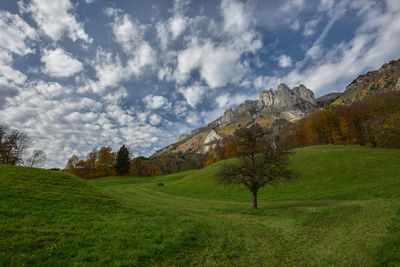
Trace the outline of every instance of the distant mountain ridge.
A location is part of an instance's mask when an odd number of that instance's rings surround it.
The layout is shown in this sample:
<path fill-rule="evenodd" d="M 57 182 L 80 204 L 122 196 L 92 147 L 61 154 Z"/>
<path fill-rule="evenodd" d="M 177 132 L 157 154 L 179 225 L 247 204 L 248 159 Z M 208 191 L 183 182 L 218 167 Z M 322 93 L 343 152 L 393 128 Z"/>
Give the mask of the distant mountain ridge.
<path fill-rule="evenodd" d="M 387 90 L 400 90 L 400 59 L 385 64 L 378 70 L 372 71 L 361 75 L 347 86 L 343 93 L 330 93 L 315 99 L 314 93 L 302 84 L 291 89 L 286 84 L 282 83 L 275 89 L 262 90 L 257 100 L 247 100 L 235 108 L 226 109 L 222 116 L 205 126 L 192 130 L 191 133 L 181 135 L 177 142 L 155 152 L 152 157 L 173 153 L 207 153 L 210 146 L 213 146 L 222 140 L 224 136 L 231 135 L 239 127 L 258 123 L 263 126 L 269 126 L 277 119 L 285 119 L 289 121 L 293 121 L 304 117 L 315 110 L 329 105 L 346 104 L 362 100 L 363 97 L 379 92 Z"/>

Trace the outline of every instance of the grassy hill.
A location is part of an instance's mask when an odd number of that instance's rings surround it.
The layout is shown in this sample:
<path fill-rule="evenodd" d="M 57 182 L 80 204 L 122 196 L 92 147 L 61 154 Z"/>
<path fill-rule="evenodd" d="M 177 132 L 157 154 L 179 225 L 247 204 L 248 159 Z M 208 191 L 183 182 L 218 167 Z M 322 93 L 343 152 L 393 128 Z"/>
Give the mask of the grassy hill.
<path fill-rule="evenodd" d="M 363 266 L 400 264 L 400 151 L 375 149 L 347 146 L 322 146 L 297 149 L 291 160 L 291 167 L 297 175 L 291 181 L 278 183 L 265 188 L 259 192 L 259 210 L 250 209 L 251 194 L 242 187 L 228 188 L 216 183 L 214 175 L 223 161 L 202 169 L 164 176 L 145 178 L 117 177 L 93 180 L 89 183 L 68 174 L 21 167 L 0 166 L 0 263 L 4 265 L 88 265 L 171 265 L 240 266 L 283 265 L 359 265 Z M 165 183 L 163 187 L 156 186 L 158 182 Z"/>

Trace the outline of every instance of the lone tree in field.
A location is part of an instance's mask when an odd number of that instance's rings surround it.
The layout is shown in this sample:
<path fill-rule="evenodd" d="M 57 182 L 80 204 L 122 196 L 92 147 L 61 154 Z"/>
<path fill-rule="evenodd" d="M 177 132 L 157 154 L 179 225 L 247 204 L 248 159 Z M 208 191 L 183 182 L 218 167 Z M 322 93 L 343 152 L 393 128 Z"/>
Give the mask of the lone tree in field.
<path fill-rule="evenodd" d="M 116 163 L 115 167 L 118 174 L 119 175 L 123 175 L 129 173 L 130 161 L 130 154 L 128 149 L 127 149 L 124 144 L 119 150 L 117 153 Z"/>
<path fill-rule="evenodd" d="M 278 179 L 285 178 L 290 178 L 291 174 L 287 167 L 290 151 L 284 148 L 278 148 L 273 145 L 270 139 L 268 130 L 263 129 L 260 125 L 256 124 L 249 128 L 240 128 L 236 131 L 234 136 L 235 140 L 235 148 L 238 159 L 224 164 L 221 169 L 218 175 L 220 182 L 227 184 L 243 184 L 252 192 L 252 208 L 257 209 L 257 193 L 260 188 Z"/>

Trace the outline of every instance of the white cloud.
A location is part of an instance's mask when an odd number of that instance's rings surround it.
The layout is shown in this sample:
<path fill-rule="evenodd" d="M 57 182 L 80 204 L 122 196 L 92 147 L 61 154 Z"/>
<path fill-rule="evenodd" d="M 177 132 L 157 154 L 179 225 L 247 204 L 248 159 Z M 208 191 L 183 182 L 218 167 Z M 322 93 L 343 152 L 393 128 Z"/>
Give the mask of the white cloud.
<path fill-rule="evenodd" d="M 64 87 L 60 84 L 56 82 L 51 82 L 38 81 L 31 83 L 30 86 L 35 87 L 38 93 L 40 93 L 48 97 L 55 97 L 59 96 L 63 93 L 66 94 L 71 92 L 70 88 L 66 88 Z"/>
<path fill-rule="evenodd" d="M 193 70 L 198 70 L 202 78 L 203 78 L 210 88 L 214 88 L 224 86 L 229 83 L 236 83 L 242 78 L 245 73 L 245 69 L 240 60 L 240 53 L 241 52 L 229 47 L 216 47 L 209 42 L 200 45 L 196 40 L 190 44 L 188 48 L 181 52 L 178 57 L 178 65 L 175 74 L 178 82 L 185 83 L 189 78 Z"/>
<path fill-rule="evenodd" d="M 18 89 L 14 87 L 4 83 L 0 82 L 0 95 L 2 96 L 0 99 L 0 108 L 2 108 L 5 103 L 6 103 L 8 98 L 10 98 L 15 97 L 18 93 Z"/>
<path fill-rule="evenodd" d="M 200 117 L 200 116 L 193 112 L 189 112 L 189 113 L 186 117 L 186 119 L 185 119 L 187 123 L 194 125 L 194 124 L 198 124 L 201 118 Z"/>
<path fill-rule="evenodd" d="M 319 5 L 318 8 L 320 11 L 329 11 L 333 9 L 335 2 L 335 0 L 321 0 Z"/>
<path fill-rule="evenodd" d="M 25 82 L 27 78 L 26 75 L 17 70 L 12 67 L 12 61 L 13 63 L 12 55 L 11 53 L 0 49 L 0 83 L 7 84 L 11 86 L 17 84 L 21 85 Z"/>
<path fill-rule="evenodd" d="M 173 11 L 176 14 L 180 13 L 184 13 L 191 1 L 189 0 L 174 0 Z"/>
<path fill-rule="evenodd" d="M 305 54 L 306 56 L 306 58 L 311 58 L 315 60 L 316 59 L 317 59 L 324 55 L 323 54 L 324 51 L 323 46 L 322 46 L 318 44 L 314 44 L 312 47 L 307 50 Z"/>
<path fill-rule="evenodd" d="M 166 24 L 161 22 L 158 22 L 156 25 L 156 29 L 157 35 L 160 41 L 161 48 L 166 49 L 169 42 L 169 35 L 168 28 Z"/>
<path fill-rule="evenodd" d="M 315 19 L 314 19 L 307 22 L 304 27 L 303 35 L 307 37 L 310 36 L 314 35 L 316 27 L 317 27 L 320 20 L 319 18 Z"/>
<path fill-rule="evenodd" d="M 153 66 L 156 61 L 156 53 L 148 42 L 144 40 L 144 35 L 146 27 L 142 25 L 136 20 L 131 19 L 127 14 L 123 14 L 122 10 L 110 8 L 106 8 L 106 14 L 114 19 L 111 25 L 115 38 L 116 42 L 120 44 L 124 51 L 129 57 L 128 64 L 130 71 L 136 75 L 140 75 L 143 68 L 147 66 Z"/>
<path fill-rule="evenodd" d="M 243 77 L 250 72 L 250 64 L 242 57 L 245 53 L 254 54 L 263 46 L 260 37 L 254 29 L 254 23 L 252 16 L 250 5 L 238 1 L 230 0 L 223 0 L 220 6 L 220 13 L 223 19 L 222 24 L 217 24 L 213 21 L 208 22 L 209 27 L 207 30 L 209 35 L 215 34 L 221 40 L 217 41 L 212 38 L 204 38 L 196 31 L 185 38 L 186 42 L 185 48 L 177 53 L 176 61 L 171 61 L 175 66 L 173 76 L 178 84 L 183 85 L 189 82 L 193 84 L 190 80 L 193 76 L 193 74 L 198 73 L 201 79 L 207 86 L 199 86 L 200 82 L 195 82 L 195 85 L 189 86 L 181 86 L 178 91 L 182 93 L 190 106 L 195 107 L 202 99 L 206 94 L 206 90 L 227 86 L 229 84 L 236 85 L 240 84 Z M 169 77 L 165 67 L 159 74 L 159 78 Z"/>
<path fill-rule="evenodd" d="M 143 102 L 146 104 L 147 108 L 152 109 L 157 109 L 162 108 L 166 109 L 170 108 L 171 104 L 169 102 L 165 97 L 156 95 L 152 95 L 150 94 L 143 98 Z"/>
<path fill-rule="evenodd" d="M 292 66 L 292 60 L 290 56 L 285 55 L 281 55 L 278 59 L 279 66 L 283 68 L 290 67 Z"/>
<path fill-rule="evenodd" d="M 166 49 L 170 43 L 172 41 L 176 40 L 186 29 L 189 25 L 191 20 L 188 18 L 179 13 L 178 13 L 166 21 L 160 21 L 156 23 L 156 29 L 157 37 L 159 38 L 160 42 L 160 46 L 162 49 Z M 194 21 L 193 18 L 192 21 Z"/>
<path fill-rule="evenodd" d="M 299 20 L 295 19 L 295 20 L 288 19 L 290 20 L 287 20 L 287 23 L 292 30 L 297 31 L 300 29 L 300 24 Z"/>
<path fill-rule="evenodd" d="M 151 125 L 156 125 L 160 124 L 162 120 L 161 116 L 160 116 L 156 114 L 153 114 L 149 116 L 149 121 Z"/>
<path fill-rule="evenodd" d="M 181 87 L 177 90 L 181 93 L 182 93 L 186 100 L 188 104 L 194 108 L 201 100 L 204 95 L 206 92 L 207 88 L 198 84 L 196 84 L 191 86 L 185 87 Z"/>
<path fill-rule="evenodd" d="M 147 66 L 152 66 L 155 64 L 156 60 L 155 52 L 147 42 L 145 42 L 136 48 L 136 52 L 134 56 L 128 61 L 128 65 L 131 71 L 136 75 L 140 75 L 142 71 L 143 68 Z"/>
<path fill-rule="evenodd" d="M 174 113 L 176 116 L 181 118 L 181 117 L 185 116 L 188 109 L 187 104 L 185 101 L 178 101 L 174 103 L 173 109 Z"/>
<path fill-rule="evenodd" d="M 23 12 L 31 13 L 33 18 L 41 30 L 48 36 L 55 41 L 58 41 L 65 34 L 74 41 L 80 39 L 88 43 L 92 42 L 92 40 L 85 32 L 83 24 L 77 21 L 74 13 L 74 7 L 69 0 L 33 0 L 28 4 L 24 6 L 23 1 L 19 2 L 20 8 Z"/>
<path fill-rule="evenodd" d="M 231 95 L 229 94 L 221 94 L 216 98 L 216 102 L 220 111 L 221 112 L 217 112 L 218 114 L 223 112 L 224 110 L 228 108 L 239 104 L 244 102 L 245 100 L 249 99 L 249 96 L 242 94 Z"/>
<path fill-rule="evenodd" d="M 69 77 L 81 71 L 82 71 L 83 67 L 82 63 L 78 60 L 74 58 L 68 53 L 60 48 L 53 50 L 45 50 L 40 60 L 45 64 L 43 71 L 47 74 L 51 76 L 60 78 L 65 77 Z"/>
<path fill-rule="evenodd" d="M 170 82 L 174 80 L 173 71 L 172 67 L 161 67 L 159 70 L 158 74 L 157 76 L 159 80 L 164 80 Z"/>
<path fill-rule="evenodd" d="M 178 15 L 171 18 L 171 20 L 169 22 L 170 30 L 172 34 L 172 39 L 175 39 L 181 35 L 185 29 L 187 25 L 187 20 L 182 16 Z"/>
<path fill-rule="evenodd" d="M 21 18 L 17 15 L 9 13 L 10 12 L 0 10 L 0 47 L 18 55 L 25 55 L 34 51 L 26 44 L 28 40 L 36 40 L 38 36 L 35 30 L 31 27 Z"/>
<path fill-rule="evenodd" d="M 9 13 L 10 12 L 0 10 L 0 86 L 2 89 L 2 95 L 9 97 L 13 96 L 19 86 L 26 82 L 27 76 L 13 67 L 13 62 L 14 64 L 13 55 L 23 56 L 30 53 L 34 53 L 31 42 L 37 40 L 38 36 L 35 30 L 26 23 L 22 18 L 17 15 Z M 4 97 L 0 102 L 4 105 L 5 101 Z"/>
<path fill-rule="evenodd" d="M 300 10 L 304 8 L 305 7 L 305 3 L 304 0 L 287 0 L 281 8 L 283 11 L 287 12 L 293 10 Z"/>
<path fill-rule="evenodd" d="M 105 94 L 107 88 L 114 88 L 118 87 L 121 83 L 127 80 L 132 76 L 132 71 L 128 68 L 123 66 L 121 61 L 118 56 L 113 57 L 112 53 L 101 49 L 97 49 L 96 53 L 96 57 L 90 61 L 90 65 L 95 69 L 96 73 L 97 81 L 87 80 L 85 85 L 78 90 L 82 92 L 91 91 L 97 94 Z"/>
<path fill-rule="evenodd" d="M 244 3 L 238 1 L 232 0 L 223 0 L 221 3 L 221 7 L 222 13 L 224 20 L 224 24 L 223 26 L 225 31 L 234 33 L 247 31 L 246 30 L 249 28 L 251 15 L 248 7 L 246 7 Z"/>
<path fill-rule="evenodd" d="M 122 10 L 111 8 L 107 8 L 105 12 L 108 16 L 113 18 L 114 20 L 111 25 L 115 39 L 122 47 L 124 49 L 125 53 L 130 54 L 134 53 L 133 49 L 141 42 L 142 42 L 145 29 L 145 27 L 135 20 L 132 20 L 127 14 L 123 14 Z"/>

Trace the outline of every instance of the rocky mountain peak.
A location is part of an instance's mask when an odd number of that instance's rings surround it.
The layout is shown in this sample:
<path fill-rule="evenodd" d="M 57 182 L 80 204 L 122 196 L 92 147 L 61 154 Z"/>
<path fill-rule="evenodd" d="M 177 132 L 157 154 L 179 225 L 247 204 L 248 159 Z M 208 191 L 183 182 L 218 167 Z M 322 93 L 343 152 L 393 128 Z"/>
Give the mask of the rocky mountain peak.
<path fill-rule="evenodd" d="M 259 105 L 264 109 L 276 110 L 299 109 L 305 111 L 313 108 L 316 104 L 314 93 L 303 85 L 302 84 L 297 87 L 290 89 L 288 85 L 281 83 L 276 90 L 271 89 L 262 91 L 259 97 Z"/>
<path fill-rule="evenodd" d="M 278 91 L 289 91 L 290 89 L 287 84 L 283 83 L 282 83 L 278 85 L 277 90 Z"/>
<path fill-rule="evenodd" d="M 277 88 L 277 90 L 272 89 L 266 90 L 262 90 L 258 100 L 247 100 L 233 109 L 229 109 L 224 112 L 223 116 L 219 118 L 215 121 L 209 124 L 210 127 L 220 127 L 228 124 L 240 117 L 249 117 L 253 119 L 257 118 L 260 113 L 270 113 L 274 116 L 280 116 L 290 120 L 302 117 L 308 112 L 312 110 L 316 107 L 317 103 L 313 92 L 301 84 L 297 87 L 290 89 L 288 85 L 281 83 Z"/>

